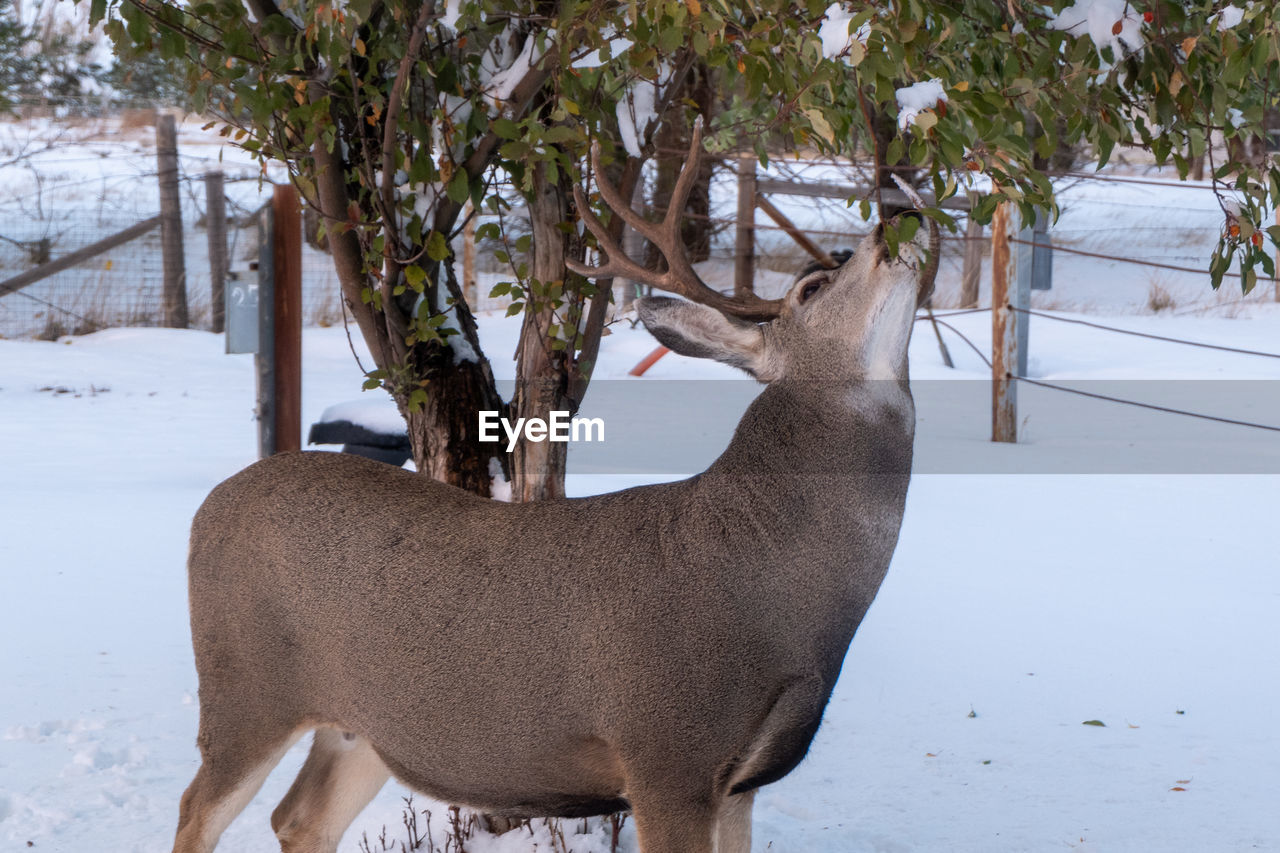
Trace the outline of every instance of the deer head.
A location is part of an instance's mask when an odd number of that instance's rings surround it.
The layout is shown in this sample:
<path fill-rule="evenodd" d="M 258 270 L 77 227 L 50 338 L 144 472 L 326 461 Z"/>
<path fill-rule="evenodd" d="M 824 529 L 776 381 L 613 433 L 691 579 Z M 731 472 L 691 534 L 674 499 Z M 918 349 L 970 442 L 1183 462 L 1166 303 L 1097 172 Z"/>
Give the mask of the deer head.
<path fill-rule="evenodd" d="M 650 271 L 626 256 L 591 211 L 581 190 L 574 188 L 578 208 L 608 260 L 596 268 L 570 262 L 570 269 L 585 276 L 623 276 L 687 298 L 652 297 L 636 301 L 639 315 L 646 327 L 664 345 L 682 355 L 715 359 L 744 370 L 765 383 L 785 378 L 825 381 L 884 379 L 906 380 L 906 350 L 916 308 L 930 297 L 937 268 L 939 237 L 936 222 L 926 217 L 927 246 L 913 242 L 902 246 L 897 258 L 890 255 L 881 224 L 865 237 L 850 259 L 834 269 L 822 269 L 799 278 L 782 299 L 766 300 L 751 294 L 729 297 L 704 284 L 690 265 L 679 235 L 679 220 L 695 176 L 703 129 L 700 119 L 694 127 L 689 155 L 677 181 L 664 221 L 650 224 L 624 202 L 617 190 L 601 178 L 598 145 L 591 150 L 598 186 L 606 205 L 658 248 L 668 263 L 666 272 Z"/>

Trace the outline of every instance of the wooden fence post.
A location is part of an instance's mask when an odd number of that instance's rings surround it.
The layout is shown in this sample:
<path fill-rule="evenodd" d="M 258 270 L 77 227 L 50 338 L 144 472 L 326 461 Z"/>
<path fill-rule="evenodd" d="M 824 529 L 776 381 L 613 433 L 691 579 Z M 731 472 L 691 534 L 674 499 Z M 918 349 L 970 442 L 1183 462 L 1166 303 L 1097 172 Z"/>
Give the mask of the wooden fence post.
<path fill-rule="evenodd" d="M 970 213 L 967 220 L 964 241 L 960 309 L 977 308 L 979 299 L 981 268 L 983 226 L 975 220 L 972 214 L 973 208 L 979 201 L 980 195 L 976 194 L 971 199 Z"/>
<path fill-rule="evenodd" d="M 180 191 L 175 119 L 171 114 L 159 114 L 156 126 L 156 138 L 161 220 L 161 236 L 163 259 L 163 322 L 166 327 L 185 328 L 189 325 L 189 319 L 186 290 Z"/>
<path fill-rule="evenodd" d="M 1010 291 L 1014 262 L 1011 256 L 1009 240 L 1009 204 L 1005 201 L 996 207 L 992 222 L 992 376 L 993 383 L 992 441 L 1005 442 L 1017 442 L 1017 387 L 1012 375 L 1017 363 L 1017 323 L 1020 318 L 1010 309 Z"/>
<path fill-rule="evenodd" d="M 738 190 L 737 221 L 735 240 L 734 294 L 740 296 L 754 291 L 754 227 L 757 190 L 756 183 L 756 158 L 752 152 L 744 152 L 739 155 L 737 166 Z"/>
<path fill-rule="evenodd" d="M 206 198 L 206 216 L 211 288 L 211 325 L 213 333 L 222 333 L 225 329 L 225 287 L 228 271 L 224 177 L 221 172 L 213 171 L 205 174 Z"/>
<path fill-rule="evenodd" d="M 275 453 L 301 449 L 301 348 L 302 326 L 301 247 L 301 212 L 297 191 L 292 184 L 275 185 L 272 202 L 274 217 L 273 264 L 274 284 L 273 303 L 274 307 L 275 417 Z"/>

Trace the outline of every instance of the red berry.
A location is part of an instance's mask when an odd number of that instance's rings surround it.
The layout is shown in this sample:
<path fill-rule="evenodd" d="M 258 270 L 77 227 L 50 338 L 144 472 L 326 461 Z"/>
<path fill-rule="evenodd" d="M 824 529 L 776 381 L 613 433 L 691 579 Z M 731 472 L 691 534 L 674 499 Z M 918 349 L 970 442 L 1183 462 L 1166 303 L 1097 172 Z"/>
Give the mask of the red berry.
<path fill-rule="evenodd" d="M 1144 22 L 1151 23 L 1154 19 L 1154 15 L 1151 11 L 1147 11 L 1143 13 Z"/>

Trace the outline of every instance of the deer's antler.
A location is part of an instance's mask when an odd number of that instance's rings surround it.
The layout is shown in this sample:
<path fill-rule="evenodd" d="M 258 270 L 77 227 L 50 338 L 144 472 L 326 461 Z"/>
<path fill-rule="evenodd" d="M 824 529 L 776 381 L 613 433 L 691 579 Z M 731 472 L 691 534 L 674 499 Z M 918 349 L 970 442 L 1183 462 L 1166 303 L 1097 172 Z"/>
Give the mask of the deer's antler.
<path fill-rule="evenodd" d="M 657 248 L 667 262 L 667 271 L 659 273 L 629 258 L 592 211 L 581 188 L 575 184 L 574 197 L 579 212 L 607 260 L 599 266 L 589 266 L 569 260 L 565 263 L 572 272 L 589 277 L 622 277 L 647 284 L 664 291 L 677 294 L 720 311 L 724 314 L 752 321 L 766 321 L 778 317 L 782 307 L 782 300 L 765 300 L 753 294 L 726 296 L 703 282 L 689 262 L 680 233 L 680 223 L 687 200 L 696 178 L 698 160 L 701 152 L 702 122 L 700 116 L 694 124 L 689 154 L 677 179 L 666 214 L 660 223 L 651 223 L 630 207 L 619 191 L 603 177 L 598 143 L 592 144 L 591 161 L 600 194 L 606 206 Z"/>

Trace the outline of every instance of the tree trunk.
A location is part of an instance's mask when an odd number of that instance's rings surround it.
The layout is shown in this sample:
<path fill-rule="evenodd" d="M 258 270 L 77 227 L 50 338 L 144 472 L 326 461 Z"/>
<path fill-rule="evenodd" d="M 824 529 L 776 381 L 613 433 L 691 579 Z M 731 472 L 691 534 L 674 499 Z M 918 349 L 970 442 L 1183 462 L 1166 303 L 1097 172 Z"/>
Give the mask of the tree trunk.
<path fill-rule="evenodd" d="M 397 399 L 406 420 L 415 465 L 418 471 L 438 480 L 487 497 L 492 495 L 490 461 L 502 452 L 503 443 L 479 443 L 478 411 L 506 411 L 490 377 L 480 365 L 469 361 L 433 370 L 426 403 L 415 410 L 408 407 L 402 399 Z"/>
<path fill-rule="evenodd" d="M 568 395 L 568 348 L 553 349 L 553 341 L 567 335 L 550 336 L 549 327 L 566 319 L 547 299 L 534 299 L 531 294 L 525 314 L 517 355 L 517 382 L 510 405 L 513 418 L 537 418 L 548 420 L 552 411 L 576 412 L 576 407 Z M 534 281 L 544 287 L 566 279 L 565 257 L 575 249 L 570 244 L 580 239 L 561 230 L 560 226 L 568 219 L 569 199 L 564 172 L 559 182 L 549 182 L 543 163 L 534 168 L 533 195 L 529 202 L 533 251 L 530 275 Z M 567 444 L 563 442 L 525 440 L 518 443 L 512 455 L 512 500 L 518 502 L 563 497 Z M 561 311 L 570 303 L 572 296 L 566 286 Z"/>
<path fill-rule="evenodd" d="M 683 109 L 673 109 L 664 115 L 655 136 L 655 161 L 657 168 L 650 207 L 659 215 L 665 214 L 676 181 L 686 160 L 691 131 Z M 681 225 L 681 235 L 690 260 L 695 263 L 709 259 L 714 224 L 710 221 L 710 183 L 716 159 L 705 154 L 700 158 L 696 179 L 684 212 L 686 217 Z M 674 104 L 686 99 L 695 102 L 705 121 L 709 124 L 713 103 L 713 92 L 709 76 L 711 72 L 699 62 L 691 70 L 680 90 L 670 99 Z M 659 262 L 656 249 L 649 247 L 647 260 L 652 268 Z"/>

